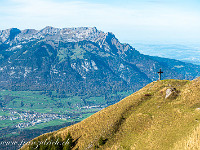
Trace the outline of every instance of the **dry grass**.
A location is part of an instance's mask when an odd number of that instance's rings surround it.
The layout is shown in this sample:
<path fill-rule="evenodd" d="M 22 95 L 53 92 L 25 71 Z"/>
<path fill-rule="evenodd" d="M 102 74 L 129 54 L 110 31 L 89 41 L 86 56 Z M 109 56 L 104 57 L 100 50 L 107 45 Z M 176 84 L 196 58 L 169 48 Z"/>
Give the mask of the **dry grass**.
<path fill-rule="evenodd" d="M 199 126 L 195 129 L 194 129 L 193 133 L 186 138 L 185 137 L 180 141 L 177 142 L 172 150 L 199 150 L 200 148 L 200 126 Z"/>
<path fill-rule="evenodd" d="M 80 150 L 87 149 L 94 149 L 95 144 L 97 147 L 99 138 L 102 137 L 108 139 L 105 145 L 99 147 L 99 149 L 134 150 L 154 150 L 158 149 L 163 150 L 173 149 L 175 144 L 184 139 L 199 125 L 200 116 L 200 112 L 194 110 L 200 106 L 200 81 L 198 79 L 193 81 L 171 80 L 166 80 L 157 82 L 153 82 L 137 92 L 127 97 L 118 103 L 108 107 L 84 120 L 81 122 L 72 126 L 64 128 L 52 133 L 50 136 L 59 136 L 64 139 L 69 131 L 74 139 L 78 141 L 74 149 L 79 148 Z M 177 93 L 175 96 L 165 99 L 165 90 L 172 87 L 177 89 Z M 22 149 L 29 149 L 25 145 Z M 35 138 L 38 140 L 41 138 Z"/>

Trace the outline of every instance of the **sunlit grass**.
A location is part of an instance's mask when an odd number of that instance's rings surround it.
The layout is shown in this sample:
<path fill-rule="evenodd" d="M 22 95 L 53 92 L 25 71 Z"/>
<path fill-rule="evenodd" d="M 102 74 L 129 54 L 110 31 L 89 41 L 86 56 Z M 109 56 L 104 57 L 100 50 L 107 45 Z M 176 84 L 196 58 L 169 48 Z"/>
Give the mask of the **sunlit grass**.
<path fill-rule="evenodd" d="M 200 79 L 192 81 L 172 80 L 166 80 L 157 82 L 153 82 L 137 92 L 127 97 L 118 103 L 108 107 L 77 124 L 64 128 L 52 133 L 51 136 L 59 136 L 64 139 L 69 131 L 74 139 L 78 139 L 78 142 L 75 148 L 80 147 L 78 148 L 84 149 L 88 148 L 91 149 L 99 147 L 101 149 L 122 149 L 126 150 L 130 149 L 143 150 L 155 150 L 159 149 L 161 150 L 178 149 L 177 145 L 180 145 L 180 149 L 185 148 L 186 149 L 193 145 L 199 146 L 199 137 L 199 129 L 200 113 L 199 109 L 200 103 L 199 99 L 200 95 Z M 167 88 L 176 88 L 176 94 L 166 99 L 165 95 Z M 108 139 L 104 145 L 98 145 L 99 138 Z"/>

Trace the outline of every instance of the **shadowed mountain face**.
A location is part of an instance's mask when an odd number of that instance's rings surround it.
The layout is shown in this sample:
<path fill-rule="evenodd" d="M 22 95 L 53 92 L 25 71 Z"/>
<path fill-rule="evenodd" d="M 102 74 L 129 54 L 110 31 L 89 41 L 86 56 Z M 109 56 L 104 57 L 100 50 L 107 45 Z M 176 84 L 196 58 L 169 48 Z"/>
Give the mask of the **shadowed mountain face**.
<path fill-rule="evenodd" d="M 174 60 L 143 55 L 129 45 L 120 43 L 113 33 L 105 33 L 94 28 L 81 27 L 79 28 L 66 28 L 60 29 L 51 27 L 47 27 L 41 30 L 28 29 L 20 31 L 19 29 L 14 28 L 0 31 L 0 89 L 21 90 L 60 90 L 68 93 L 82 95 L 88 94 L 91 95 L 102 95 L 102 94 L 128 90 L 137 90 L 145 85 L 158 78 L 157 72 L 161 67 L 164 71 L 163 78 L 167 79 L 171 78 L 186 79 L 192 79 L 199 75 L 200 67 L 196 65 L 189 64 Z"/>

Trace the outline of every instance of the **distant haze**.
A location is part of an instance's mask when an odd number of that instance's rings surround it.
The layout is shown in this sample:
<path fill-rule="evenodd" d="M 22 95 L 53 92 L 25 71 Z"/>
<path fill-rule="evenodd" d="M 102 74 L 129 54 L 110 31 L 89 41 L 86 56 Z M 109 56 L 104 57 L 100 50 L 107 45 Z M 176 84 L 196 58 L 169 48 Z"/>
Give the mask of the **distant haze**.
<path fill-rule="evenodd" d="M 134 43 L 133 46 L 142 53 L 147 55 L 163 57 L 167 58 L 176 59 L 182 61 L 191 63 L 195 64 L 200 65 L 200 45 L 196 45 L 185 43 L 185 45 L 172 44 L 148 44 Z M 188 46 L 184 46 L 186 45 L 190 45 Z"/>
<path fill-rule="evenodd" d="M 96 26 L 97 28 L 106 32 L 113 32 L 118 37 L 121 42 L 131 43 L 135 42 L 150 43 L 177 43 L 181 44 L 198 43 L 200 38 L 200 8 L 199 10 L 200 0 L 172 0 L 122 0 L 108 0 L 110 1 L 103 0 L 99 1 L 95 0 L 79 0 L 75 1 L 69 0 L 0 0 L 0 30 L 15 27 L 21 29 L 32 28 L 41 29 L 47 26 L 52 26 L 60 28 L 69 27 L 76 27 L 85 26 L 92 27 Z"/>

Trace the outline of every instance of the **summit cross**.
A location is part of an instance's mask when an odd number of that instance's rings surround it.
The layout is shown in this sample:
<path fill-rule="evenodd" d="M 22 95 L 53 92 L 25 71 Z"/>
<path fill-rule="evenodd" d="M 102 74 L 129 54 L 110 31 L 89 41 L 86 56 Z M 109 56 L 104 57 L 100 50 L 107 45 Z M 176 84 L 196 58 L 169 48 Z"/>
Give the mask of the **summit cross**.
<path fill-rule="evenodd" d="M 159 75 L 159 80 L 161 80 L 161 75 L 163 72 L 161 70 L 161 68 L 159 72 L 157 72 Z"/>

